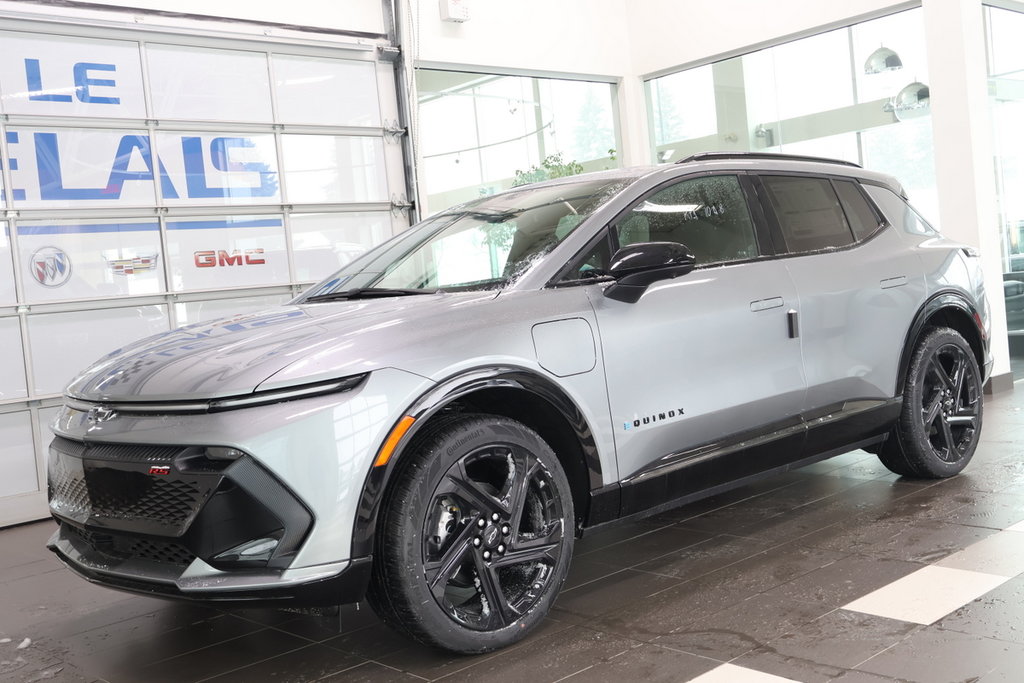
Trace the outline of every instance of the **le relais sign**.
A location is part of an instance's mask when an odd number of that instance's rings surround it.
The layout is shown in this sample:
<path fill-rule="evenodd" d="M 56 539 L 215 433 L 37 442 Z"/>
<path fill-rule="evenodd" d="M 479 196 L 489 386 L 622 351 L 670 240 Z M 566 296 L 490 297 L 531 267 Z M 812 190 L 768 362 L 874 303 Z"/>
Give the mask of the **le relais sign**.
<path fill-rule="evenodd" d="M 15 206 L 29 208 L 73 206 L 132 206 L 153 204 L 158 191 L 166 204 L 276 203 L 280 201 L 276 148 L 273 134 L 233 134 L 229 132 L 181 132 L 91 127 L 81 118 L 134 119 L 140 125 L 147 116 L 138 44 L 127 42 L 63 38 L 52 44 L 26 34 L 0 32 L 0 108 L 10 117 L 5 140 L 6 157 L 2 161 L 9 171 L 12 187 L 3 189 L 3 197 Z M 62 118 L 46 120 L 47 126 L 17 125 L 21 114 Z M 195 88 L 197 84 L 164 84 L 168 90 L 150 96 L 165 101 L 183 88 Z"/>

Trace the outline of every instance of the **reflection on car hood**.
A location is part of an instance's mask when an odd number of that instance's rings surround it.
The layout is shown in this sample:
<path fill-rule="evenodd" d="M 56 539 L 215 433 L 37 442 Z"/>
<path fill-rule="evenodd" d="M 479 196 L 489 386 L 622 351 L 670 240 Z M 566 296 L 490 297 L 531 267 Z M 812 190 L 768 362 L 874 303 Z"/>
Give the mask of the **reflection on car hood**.
<path fill-rule="evenodd" d="M 96 401 L 138 400 L 157 401 L 222 397 L 346 376 L 390 365 L 396 354 L 388 352 L 415 343 L 415 330 L 444 324 L 447 319 L 465 316 L 465 306 L 496 297 L 496 291 L 349 301 L 281 307 L 188 326 L 130 344 L 105 356 L 72 380 L 65 392 L 71 397 Z"/>

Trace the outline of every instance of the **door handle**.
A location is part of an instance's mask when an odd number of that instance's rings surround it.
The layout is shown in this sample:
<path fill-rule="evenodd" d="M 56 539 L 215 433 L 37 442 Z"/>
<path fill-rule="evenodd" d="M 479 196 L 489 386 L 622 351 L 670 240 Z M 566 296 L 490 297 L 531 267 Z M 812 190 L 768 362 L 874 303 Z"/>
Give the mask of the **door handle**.
<path fill-rule="evenodd" d="M 750 302 L 750 311 L 755 312 L 776 308 L 780 308 L 784 305 L 784 301 L 782 297 L 773 297 L 771 298 L 763 299 Z"/>

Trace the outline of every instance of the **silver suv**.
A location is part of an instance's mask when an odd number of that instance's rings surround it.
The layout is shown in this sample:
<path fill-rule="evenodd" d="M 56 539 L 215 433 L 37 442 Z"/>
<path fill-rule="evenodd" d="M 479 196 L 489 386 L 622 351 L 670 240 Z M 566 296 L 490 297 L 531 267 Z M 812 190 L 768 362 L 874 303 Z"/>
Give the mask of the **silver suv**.
<path fill-rule="evenodd" d="M 778 155 L 701 154 L 669 167 L 617 170 L 532 185 L 464 204 L 434 216 L 366 254 L 283 307 L 187 327 L 128 345 L 101 359 L 69 383 L 49 456 L 49 506 L 60 526 L 49 545 L 71 569 L 93 582 L 130 591 L 230 605 L 335 605 L 367 598 L 386 623 L 426 643 L 459 652 L 484 652 L 516 642 L 545 618 L 567 574 L 575 536 L 618 520 L 643 516 L 859 447 L 874 452 L 893 472 L 910 477 L 948 477 L 962 470 L 975 452 L 982 423 L 982 386 L 990 367 L 988 310 L 977 253 L 938 234 L 907 204 L 898 181 L 844 162 Z"/>

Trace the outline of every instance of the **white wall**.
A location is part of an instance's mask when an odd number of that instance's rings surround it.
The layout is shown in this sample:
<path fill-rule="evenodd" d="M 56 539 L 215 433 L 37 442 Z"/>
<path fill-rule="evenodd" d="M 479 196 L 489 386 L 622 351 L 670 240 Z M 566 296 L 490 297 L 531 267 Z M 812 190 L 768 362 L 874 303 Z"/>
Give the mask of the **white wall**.
<path fill-rule="evenodd" d="M 491 0 L 467 0 L 471 13 L 471 20 L 461 24 L 441 21 L 437 0 L 412 0 L 412 37 L 418 52 L 414 57 L 421 63 L 487 66 L 508 69 L 611 76 L 620 76 L 630 73 L 630 48 L 625 30 L 628 4 L 622 0 L 517 0 L 513 2 L 499 2 Z"/>
<path fill-rule="evenodd" d="M 102 5 L 200 15 L 296 25 L 300 26 L 379 33 L 386 33 L 381 0 L 295 0 L 291 2 L 282 2 L 278 0 L 100 0 Z M 56 6 L 49 9 L 52 14 L 68 15 L 68 8 Z M 36 12 L 46 11 L 44 6 L 35 6 L 32 10 Z"/>
<path fill-rule="evenodd" d="M 635 75 L 640 76 L 745 48 L 769 42 L 776 43 L 782 37 L 838 23 L 848 24 L 867 15 L 898 6 L 909 6 L 914 4 L 896 0 L 644 0 L 632 0 L 629 4 L 628 33 Z"/>

